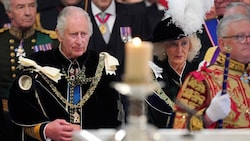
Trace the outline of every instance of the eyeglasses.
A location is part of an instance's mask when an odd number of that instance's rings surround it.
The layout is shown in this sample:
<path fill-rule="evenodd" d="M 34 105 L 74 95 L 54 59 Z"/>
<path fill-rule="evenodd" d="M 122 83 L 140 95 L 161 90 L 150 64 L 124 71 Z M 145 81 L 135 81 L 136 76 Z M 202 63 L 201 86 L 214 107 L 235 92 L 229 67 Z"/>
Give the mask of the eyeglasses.
<path fill-rule="evenodd" d="M 250 35 L 236 35 L 232 36 L 226 36 L 221 38 L 232 38 L 236 39 L 239 43 L 245 43 L 247 40 L 247 38 L 250 38 Z"/>

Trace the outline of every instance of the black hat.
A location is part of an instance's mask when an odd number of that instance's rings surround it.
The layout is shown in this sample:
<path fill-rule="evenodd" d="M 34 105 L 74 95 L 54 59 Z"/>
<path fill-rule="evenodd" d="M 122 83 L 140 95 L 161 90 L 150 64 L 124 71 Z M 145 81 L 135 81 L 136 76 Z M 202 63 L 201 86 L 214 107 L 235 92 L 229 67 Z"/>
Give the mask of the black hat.
<path fill-rule="evenodd" d="M 182 39 L 180 38 L 186 37 L 186 36 L 183 30 L 175 25 L 172 21 L 172 18 L 170 17 L 168 18 L 167 18 L 159 22 L 156 26 L 153 32 L 153 35 L 152 42 L 157 42 L 168 41 Z"/>

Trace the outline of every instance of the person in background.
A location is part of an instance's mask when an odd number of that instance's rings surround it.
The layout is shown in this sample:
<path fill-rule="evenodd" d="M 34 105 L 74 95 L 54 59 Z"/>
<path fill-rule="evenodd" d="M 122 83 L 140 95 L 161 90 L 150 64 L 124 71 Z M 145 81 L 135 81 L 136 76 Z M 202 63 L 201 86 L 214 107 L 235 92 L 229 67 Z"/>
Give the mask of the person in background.
<path fill-rule="evenodd" d="M 153 33 L 153 37 L 152 41 L 154 44 L 154 51 L 153 51 L 155 58 L 154 63 L 163 70 L 159 74 L 155 74 L 155 81 L 163 82 L 164 84 L 162 88 L 158 87 L 155 91 L 153 95 L 149 96 L 146 101 L 147 103 L 148 110 L 147 110 L 149 122 L 157 127 L 162 128 L 171 127 L 171 119 L 173 108 L 177 94 L 184 80 L 186 75 L 190 72 L 197 69 L 197 66 L 191 63 L 193 59 L 199 55 L 199 49 L 201 48 L 201 44 L 200 39 L 196 36 L 196 32 L 190 35 L 185 35 L 184 31 L 179 27 L 174 24 L 171 17 L 169 17 L 158 23 Z M 153 72 L 158 72 L 153 70 L 157 67 L 152 66 Z"/>
<path fill-rule="evenodd" d="M 204 41 L 203 45 L 209 48 L 210 47 L 217 46 L 218 42 L 217 44 L 216 28 L 216 27 L 218 23 L 217 14 L 215 10 L 215 6 L 213 6 L 210 10 L 210 11 L 206 13 L 205 21 L 203 25 L 203 33 L 201 34 L 202 36 L 207 38 L 208 42 L 207 40 L 206 42 L 204 38 L 202 38 Z M 201 56 L 201 60 L 203 59 Z M 202 51 L 202 52 L 206 53 L 203 51 Z"/>
<path fill-rule="evenodd" d="M 250 0 L 243 0 L 243 2 L 249 5 L 250 5 Z"/>
<path fill-rule="evenodd" d="M 68 6 L 63 9 L 59 15 L 56 30 L 57 35 L 60 42 L 59 47 L 49 51 L 43 52 L 38 52 L 33 54 L 28 58 L 20 58 L 20 64 L 24 71 L 17 77 L 12 86 L 10 92 L 9 107 L 12 120 L 18 125 L 22 127 L 29 136 L 37 140 L 44 140 L 49 139 L 57 141 L 71 141 L 73 132 L 83 129 L 114 128 L 119 127 L 121 123 L 118 119 L 118 114 L 119 110 L 117 105 L 119 100 L 118 92 L 110 86 L 110 83 L 116 81 L 115 68 L 119 63 L 117 59 L 107 53 L 103 52 L 99 54 L 93 51 L 87 49 L 88 45 L 89 39 L 93 32 L 91 22 L 87 12 L 81 8 L 74 6 Z"/>
<path fill-rule="evenodd" d="M 36 23 L 38 27 L 42 27 L 42 28 L 50 30 L 55 30 L 57 22 L 57 18 L 60 12 L 64 7 L 69 6 L 76 6 L 80 7 L 84 9 L 85 7 L 85 1 L 83 0 L 65 0 L 47 1 L 42 0 L 44 1 L 39 0 L 38 3 L 38 13 L 36 19 L 37 20 Z"/>
<path fill-rule="evenodd" d="M 141 5 L 141 3 L 137 3 L 127 4 L 121 3 L 114 0 L 104 0 L 106 1 L 98 0 L 93 0 L 89 2 L 88 13 L 90 14 L 91 20 L 93 24 L 93 31 L 94 31 L 89 43 L 89 49 L 93 50 L 99 53 L 103 51 L 107 52 L 119 59 L 120 65 L 118 71 L 119 75 L 122 77 L 123 72 L 124 68 L 124 46 L 126 42 L 136 36 L 144 40 L 148 38 L 147 25 L 145 13 L 145 6 Z M 101 18 L 104 13 L 104 19 Z"/>
<path fill-rule="evenodd" d="M 229 15 L 238 14 L 242 14 L 250 17 L 250 6 L 246 4 L 243 2 L 232 2 L 228 4 L 226 8 L 224 13 L 224 17 Z M 211 64 L 213 64 L 216 60 L 217 56 L 218 58 L 220 48 L 217 47 L 219 46 L 216 46 L 209 48 L 206 53 L 204 57 L 204 60 L 210 63 Z"/>
<path fill-rule="evenodd" d="M 244 15 L 240 14 L 232 14 L 234 15 L 224 16 L 220 21 L 217 28 L 218 46 L 220 49 L 220 53 L 215 63 L 207 67 L 205 63 L 201 70 L 190 73 L 185 80 L 180 90 L 176 99 L 181 103 L 176 105 L 176 114 L 174 124 L 174 128 L 187 128 L 191 130 L 199 130 L 205 128 L 249 128 L 250 126 L 249 110 L 250 104 L 250 94 L 249 96 L 250 86 L 249 84 L 250 80 L 250 41 L 249 37 L 250 33 L 250 19 Z M 193 113 L 187 114 L 187 111 L 193 111 Z"/>
<path fill-rule="evenodd" d="M 18 64 L 17 62 L 19 57 L 28 56 L 32 53 L 39 51 L 43 51 L 51 49 L 53 44 L 58 44 L 58 40 L 54 31 L 45 30 L 35 27 L 36 11 L 37 5 L 36 0 L 2 0 L 6 12 L 9 18 L 11 23 L 11 27 L 5 27 L 0 29 L 0 44 L 2 53 L 0 57 L 0 66 L 1 64 L 0 73 L 2 74 L 0 77 L 0 93 L 2 97 L 3 106 L 5 117 L 5 126 L 4 124 L 6 134 L 6 138 L 11 138 L 5 140 L 19 140 L 17 139 L 12 139 L 16 136 L 11 133 L 15 130 L 12 128 L 12 124 L 9 118 L 8 111 L 8 97 L 10 84 L 11 84 L 18 74 L 19 72 L 17 68 Z"/>
<path fill-rule="evenodd" d="M 225 10 L 224 17 L 229 15 L 236 14 L 242 14 L 248 16 L 250 16 L 250 6 L 243 2 L 232 2 L 228 4 Z"/>
<path fill-rule="evenodd" d="M 198 35 L 201 40 L 202 44 L 202 48 L 201 48 L 199 57 L 192 62 L 198 64 L 203 61 L 207 51 L 212 47 L 214 47 L 218 45 L 216 33 L 216 27 L 219 21 L 223 16 L 225 11 L 226 6 L 230 3 L 233 2 L 241 2 L 244 0 L 214 0 L 214 4 L 215 10 L 217 14 L 217 20 L 215 19 L 213 19 L 213 21 L 209 23 L 207 21 L 207 23 L 203 25 L 203 32 L 199 34 Z"/>
<path fill-rule="evenodd" d="M 149 31 L 149 35 L 150 35 L 148 40 L 150 40 L 152 38 L 152 34 L 155 27 L 157 23 L 161 21 L 161 20 L 164 16 L 165 11 L 168 9 L 168 4 L 167 0 L 117 0 L 118 2 L 126 4 L 133 4 L 138 6 L 139 5 L 143 7 L 146 7 L 147 19 Z M 138 10 L 138 7 L 135 8 Z"/>
<path fill-rule="evenodd" d="M 223 18 L 227 5 L 232 2 L 242 2 L 245 0 L 214 0 L 215 9 L 217 13 L 219 21 L 221 18 Z"/>
<path fill-rule="evenodd" d="M 217 18 L 217 14 L 215 8 L 215 6 L 214 6 L 210 9 L 211 10 L 207 12 L 206 15 L 205 20 L 209 20 L 212 19 Z"/>

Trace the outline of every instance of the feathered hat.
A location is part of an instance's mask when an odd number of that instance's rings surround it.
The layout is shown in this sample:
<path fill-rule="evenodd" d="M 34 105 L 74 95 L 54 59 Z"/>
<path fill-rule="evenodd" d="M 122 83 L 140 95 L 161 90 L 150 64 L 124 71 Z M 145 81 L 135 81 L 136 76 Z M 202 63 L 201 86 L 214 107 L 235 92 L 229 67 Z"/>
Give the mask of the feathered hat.
<path fill-rule="evenodd" d="M 214 0 L 168 0 L 168 10 L 166 11 L 164 19 L 170 17 L 172 18 L 172 22 L 178 27 L 182 29 L 186 35 L 189 35 L 195 32 L 200 31 L 201 31 L 202 27 L 202 25 L 204 22 L 205 16 L 207 12 L 211 9 L 214 4 Z"/>
<path fill-rule="evenodd" d="M 186 35 L 182 29 L 176 26 L 173 22 L 171 17 L 167 17 L 169 18 L 166 18 L 158 23 L 155 28 L 153 32 L 152 42 L 157 42 L 168 41 L 182 39 L 180 38 L 186 37 Z"/>

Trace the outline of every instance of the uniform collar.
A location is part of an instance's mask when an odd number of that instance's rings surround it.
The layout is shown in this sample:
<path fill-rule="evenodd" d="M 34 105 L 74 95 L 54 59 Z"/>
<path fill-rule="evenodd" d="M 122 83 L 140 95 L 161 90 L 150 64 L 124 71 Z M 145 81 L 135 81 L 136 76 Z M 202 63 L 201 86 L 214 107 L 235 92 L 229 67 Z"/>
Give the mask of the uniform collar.
<path fill-rule="evenodd" d="M 114 0 L 112 0 L 111 4 L 109 6 L 105 11 L 101 11 L 93 2 L 91 2 L 91 6 L 92 12 L 94 16 L 102 12 L 105 12 L 115 16 L 116 15 L 115 8 L 115 4 Z"/>
<path fill-rule="evenodd" d="M 229 68 L 237 71 L 244 72 L 244 71 L 249 72 L 250 70 L 250 63 L 246 64 L 244 64 L 232 59 L 230 59 Z M 216 61 L 217 62 L 215 63 L 223 66 L 225 65 L 225 61 L 226 57 L 224 54 L 220 53 Z"/>
<path fill-rule="evenodd" d="M 14 36 L 19 39 L 26 39 L 32 36 L 35 32 L 35 28 L 33 28 L 33 27 L 28 30 L 24 32 L 15 27 L 11 26 L 10 31 L 9 29 L 10 34 Z"/>

